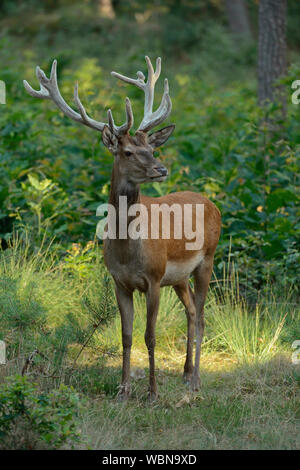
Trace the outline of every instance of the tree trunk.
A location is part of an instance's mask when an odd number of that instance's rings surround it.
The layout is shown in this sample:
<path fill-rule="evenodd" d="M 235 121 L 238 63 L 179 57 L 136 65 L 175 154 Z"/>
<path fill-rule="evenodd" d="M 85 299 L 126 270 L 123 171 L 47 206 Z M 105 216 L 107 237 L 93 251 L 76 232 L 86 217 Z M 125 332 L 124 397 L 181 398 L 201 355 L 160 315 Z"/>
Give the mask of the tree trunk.
<path fill-rule="evenodd" d="M 112 0 L 98 0 L 98 10 L 101 17 L 113 19 L 115 18 L 115 14 L 112 2 Z"/>
<path fill-rule="evenodd" d="M 237 35 L 246 39 L 250 39 L 252 35 L 249 20 L 247 8 L 245 0 L 224 0 L 225 8 L 229 24 L 231 31 L 234 35 Z"/>
<path fill-rule="evenodd" d="M 285 75 L 287 70 L 286 47 L 286 0 L 260 0 L 259 5 L 259 35 L 258 68 L 258 93 L 259 103 L 262 104 L 268 100 L 282 104 L 282 117 L 284 117 L 286 112 L 286 99 L 284 86 L 278 86 L 275 82 L 281 77 Z"/>

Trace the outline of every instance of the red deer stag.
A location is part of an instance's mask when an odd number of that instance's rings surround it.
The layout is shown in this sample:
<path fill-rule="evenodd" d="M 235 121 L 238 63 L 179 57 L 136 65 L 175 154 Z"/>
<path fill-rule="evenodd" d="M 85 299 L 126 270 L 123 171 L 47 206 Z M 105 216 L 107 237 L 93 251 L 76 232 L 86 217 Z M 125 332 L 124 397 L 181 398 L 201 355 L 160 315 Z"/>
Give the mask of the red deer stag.
<path fill-rule="evenodd" d="M 213 260 L 221 229 L 221 219 L 219 211 L 213 203 L 198 193 L 186 191 L 173 193 L 155 198 L 140 195 L 140 183 L 165 181 L 168 171 L 153 155 L 155 149 L 164 144 L 176 126 L 170 125 L 149 135 L 149 131 L 163 122 L 169 115 L 172 108 L 167 78 L 164 84 L 164 91 L 160 106 L 153 113 L 154 86 L 160 75 L 161 67 L 161 58 L 157 59 L 155 72 L 152 66 L 150 59 L 146 57 L 148 72 L 147 82 L 142 72 L 137 72 L 137 80 L 112 72 L 112 76 L 138 87 L 145 92 L 144 116 L 134 136 L 128 132 L 133 124 L 133 115 L 130 100 L 126 97 L 126 122 L 120 126 L 115 125 L 111 110 L 108 111 L 108 124 L 96 121 L 88 116 L 79 98 L 77 85 L 75 86 L 74 97 L 79 113 L 74 111 L 63 99 L 58 88 L 56 71 L 57 63 L 53 62 L 50 78 L 38 67 L 36 73 L 41 86 L 39 91 L 34 90 L 25 80 L 24 85 L 28 93 L 34 97 L 52 100 L 62 112 L 70 118 L 102 133 L 102 141 L 114 156 L 109 202 L 119 214 L 120 196 L 126 196 L 126 208 L 128 212 L 134 204 L 142 204 L 151 215 L 152 206 L 167 207 L 171 211 L 175 204 L 184 210 L 185 205 L 192 207 L 191 215 L 193 226 L 199 222 L 203 235 L 202 247 L 195 249 L 188 249 L 186 245 L 187 239 L 185 235 L 180 238 L 174 236 L 175 215 L 170 213 L 173 224 L 169 237 L 163 237 L 161 226 L 157 237 L 131 239 L 133 238 L 121 236 L 107 238 L 104 242 L 104 257 L 106 265 L 114 279 L 117 300 L 121 316 L 122 328 L 123 358 L 122 381 L 120 389 L 120 397 L 128 398 L 130 390 L 130 359 L 134 313 L 133 304 L 133 293 L 136 288 L 146 294 L 147 314 L 145 340 L 149 355 L 150 383 L 149 391 L 151 399 L 155 399 L 157 392 L 155 373 L 155 327 L 159 307 L 160 287 L 165 286 L 173 286 L 186 311 L 188 328 L 187 351 L 183 377 L 193 390 L 198 390 L 200 385 L 199 363 L 204 327 L 204 305 L 213 267 Z M 199 204 L 203 209 L 201 221 L 195 208 Z M 193 348 L 195 332 L 196 336 L 195 362 L 193 365 Z M 155 219 L 148 217 L 147 228 L 152 227 Z M 194 292 L 189 283 L 189 278 L 194 275 Z M 117 215 L 117 227 L 120 223 L 120 215 Z M 133 218 L 128 217 L 127 225 Z"/>

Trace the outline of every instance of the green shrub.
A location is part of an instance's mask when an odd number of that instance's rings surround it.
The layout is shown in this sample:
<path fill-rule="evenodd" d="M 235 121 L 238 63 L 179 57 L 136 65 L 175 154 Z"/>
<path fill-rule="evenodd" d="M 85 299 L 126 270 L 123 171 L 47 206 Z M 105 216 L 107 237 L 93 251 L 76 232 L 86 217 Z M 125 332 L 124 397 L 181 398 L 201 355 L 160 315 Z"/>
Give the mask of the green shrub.
<path fill-rule="evenodd" d="M 23 450 L 36 449 L 59 449 L 64 445 L 70 448 L 79 441 L 80 433 L 77 427 L 76 418 L 80 410 L 81 403 L 78 395 L 72 388 L 62 385 L 56 390 L 49 393 L 41 392 L 36 384 L 31 383 L 26 377 L 16 376 L 8 378 L 6 383 L 0 387 L 0 448 L 5 449 L 19 449 Z"/>

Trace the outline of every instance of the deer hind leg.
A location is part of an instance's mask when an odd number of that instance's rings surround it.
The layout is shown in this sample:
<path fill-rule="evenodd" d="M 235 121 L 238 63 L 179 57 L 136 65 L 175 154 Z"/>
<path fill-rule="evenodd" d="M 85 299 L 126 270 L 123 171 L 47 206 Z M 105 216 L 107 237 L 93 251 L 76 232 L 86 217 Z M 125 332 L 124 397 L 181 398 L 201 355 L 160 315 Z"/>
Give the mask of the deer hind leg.
<path fill-rule="evenodd" d="M 209 284 L 211 277 L 213 266 L 213 257 L 206 257 L 201 263 L 194 271 L 195 291 L 196 317 L 196 347 L 195 362 L 192 380 L 191 385 L 192 390 L 198 391 L 200 387 L 200 370 L 199 372 L 200 362 L 201 348 L 204 332 L 205 323 L 204 318 L 204 306 L 207 294 Z"/>
<path fill-rule="evenodd" d="M 121 317 L 122 329 L 123 359 L 122 376 L 122 380 L 120 388 L 119 397 L 122 399 L 128 399 L 130 392 L 130 358 L 132 342 L 133 316 L 134 316 L 133 301 L 133 293 L 116 286 L 116 295 L 120 313 Z"/>
<path fill-rule="evenodd" d="M 194 294 L 187 281 L 173 287 L 177 295 L 183 304 L 185 308 L 187 318 L 188 330 L 187 348 L 186 359 L 184 367 L 183 381 L 187 383 L 191 383 L 194 368 L 193 365 L 193 350 L 195 330 L 196 309 L 195 304 Z"/>
<path fill-rule="evenodd" d="M 160 285 L 150 285 L 148 290 L 146 294 L 147 308 L 147 321 L 145 335 L 145 342 L 148 350 L 149 358 L 149 395 L 150 401 L 154 401 L 157 396 L 157 388 L 155 374 L 155 348 L 156 342 L 155 333 L 155 329 L 159 306 L 160 289 Z"/>

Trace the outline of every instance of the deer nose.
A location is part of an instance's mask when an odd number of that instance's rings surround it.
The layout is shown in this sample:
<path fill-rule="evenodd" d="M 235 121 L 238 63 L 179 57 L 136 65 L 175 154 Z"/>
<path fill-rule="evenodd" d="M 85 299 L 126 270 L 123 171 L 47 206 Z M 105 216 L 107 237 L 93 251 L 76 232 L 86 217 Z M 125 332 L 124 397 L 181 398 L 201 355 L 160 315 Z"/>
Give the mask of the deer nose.
<path fill-rule="evenodd" d="M 154 169 L 162 176 L 166 176 L 168 175 L 168 171 L 165 167 L 161 166 L 162 167 L 155 167 Z"/>

